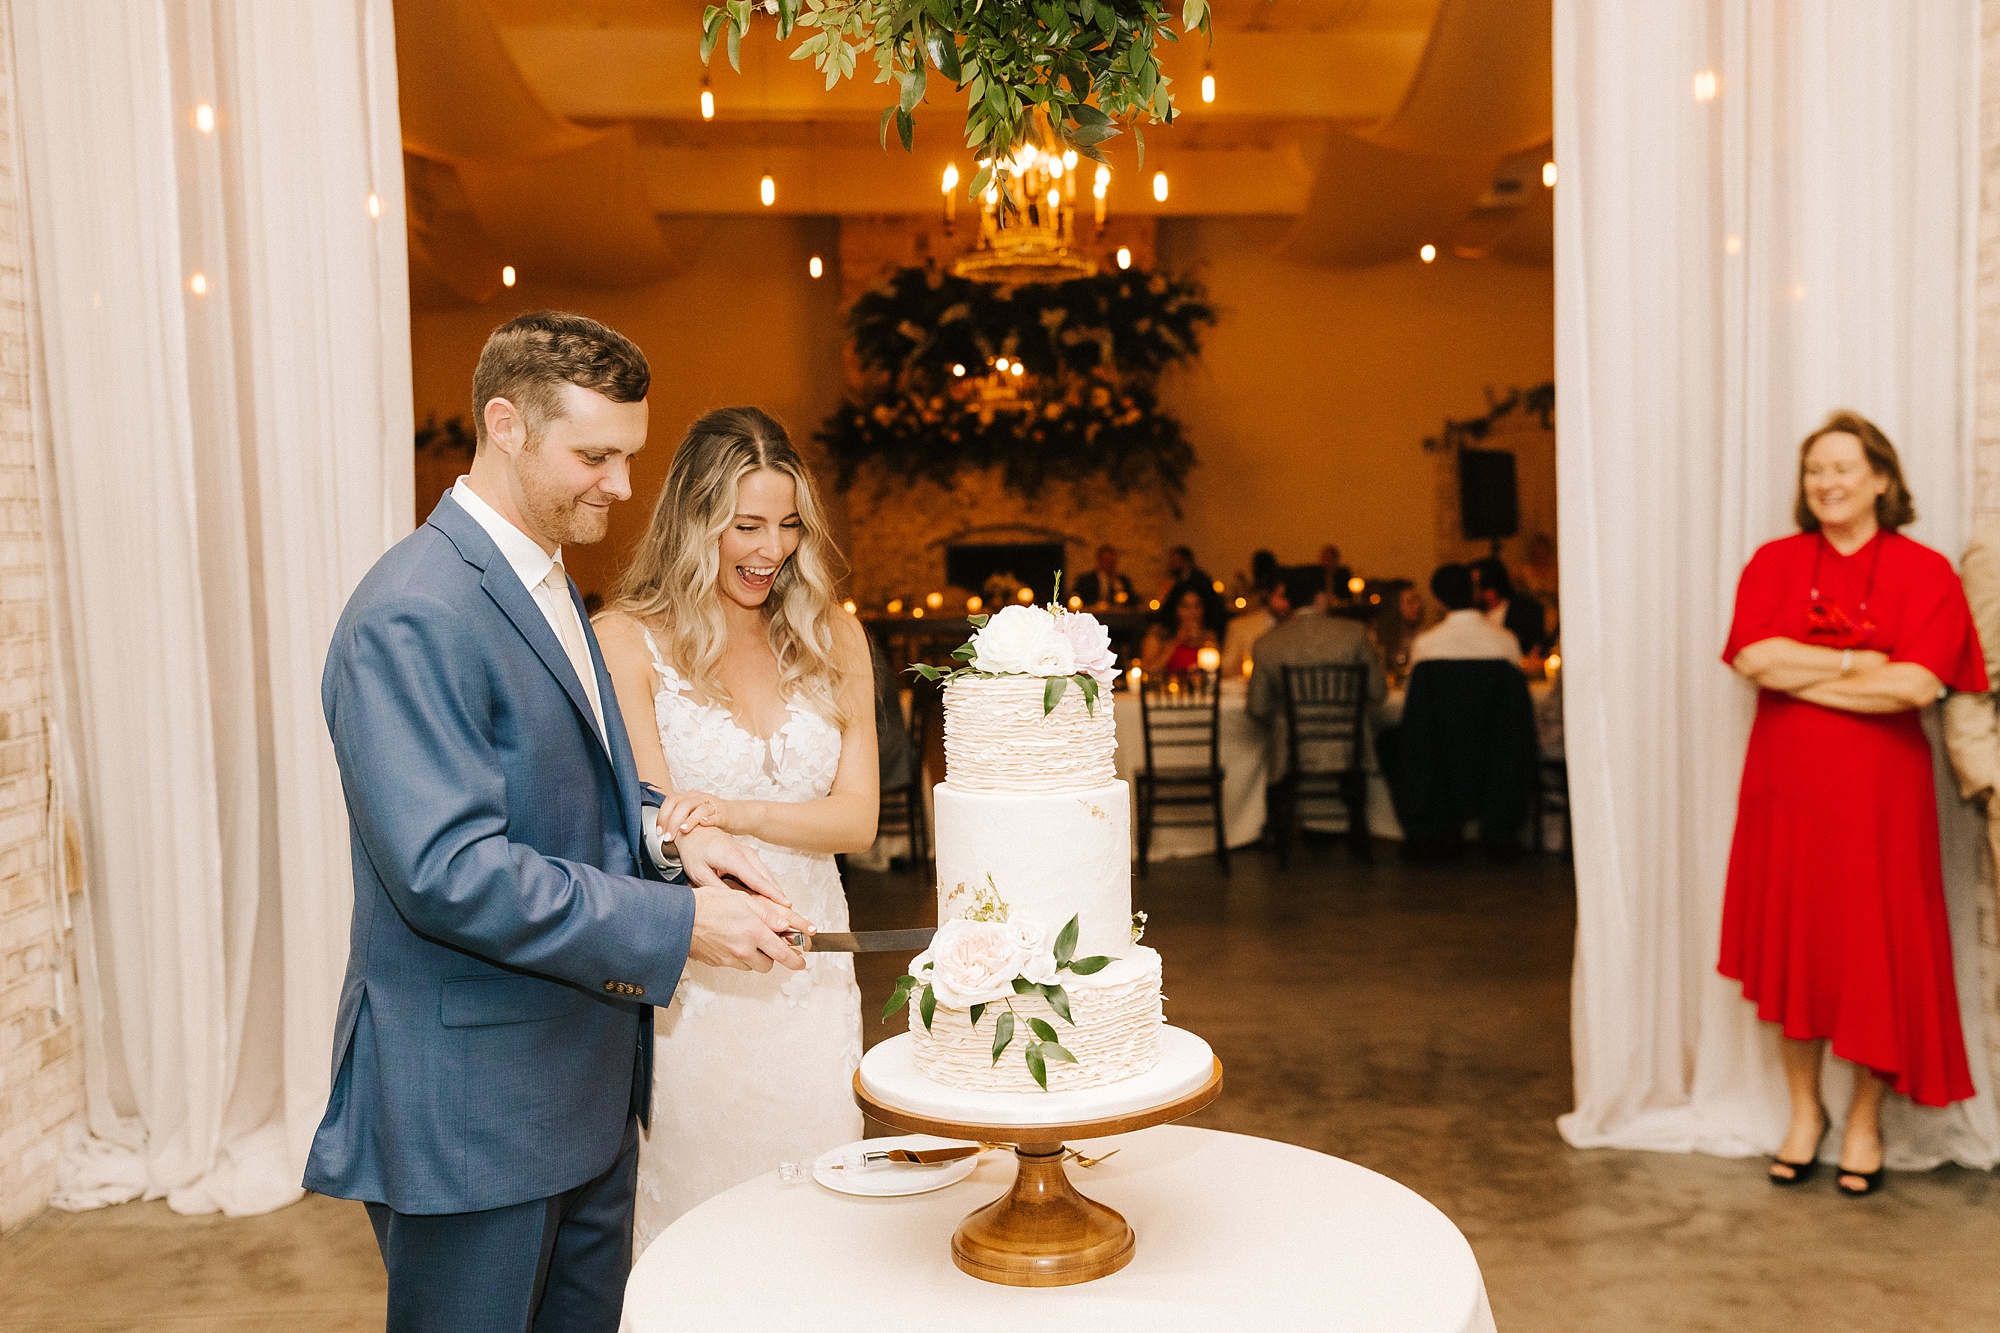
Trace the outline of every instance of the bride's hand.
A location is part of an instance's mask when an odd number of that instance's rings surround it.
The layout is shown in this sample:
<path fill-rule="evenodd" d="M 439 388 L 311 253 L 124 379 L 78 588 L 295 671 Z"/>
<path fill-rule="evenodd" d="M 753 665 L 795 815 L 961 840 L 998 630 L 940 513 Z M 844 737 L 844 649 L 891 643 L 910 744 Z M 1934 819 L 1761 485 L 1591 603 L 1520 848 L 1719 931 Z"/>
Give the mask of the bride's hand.
<path fill-rule="evenodd" d="M 723 825 L 722 814 L 724 803 L 720 798 L 701 792 L 680 792 L 669 798 L 661 808 L 658 818 L 658 826 L 670 841 L 677 841 L 679 836 L 701 825 Z"/>
<path fill-rule="evenodd" d="M 732 877 L 741 887 L 782 907 L 790 908 L 790 901 L 755 851 L 720 829 L 706 825 L 698 825 L 674 838 L 676 850 L 683 862 L 683 868 L 691 884 L 706 887 L 739 887 L 725 884 L 724 876 Z"/>

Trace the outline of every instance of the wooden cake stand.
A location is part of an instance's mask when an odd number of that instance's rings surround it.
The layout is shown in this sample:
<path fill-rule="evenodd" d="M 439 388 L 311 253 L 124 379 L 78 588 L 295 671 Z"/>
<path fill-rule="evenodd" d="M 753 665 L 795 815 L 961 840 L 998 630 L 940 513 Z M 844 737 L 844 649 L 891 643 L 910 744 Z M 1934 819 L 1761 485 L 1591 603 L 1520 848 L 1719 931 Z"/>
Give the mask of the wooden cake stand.
<path fill-rule="evenodd" d="M 1076 1192 L 1064 1169 L 1065 1140 L 1102 1138 L 1176 1121 L 1204 1107 L 1219 1094 L 1223 1080 L 1222 1064 L 1211 1055 L 1209 1077 L 1197 1087 L 1161 1103 L 1092 1119 L 1069 1118 L 1045 1123 L 994 1124 L 942 1118 L 900 1106 L 865 1088 L 860 1070 L 854 1077 L 854 1097 L 863 1111 L 878 1121 L 902 1130 L 1014 1147 L 1018 1170 L 1010 1192 L 966 1216 L 953 1235 L 952 1254 L 957 1268 L 981 1280 L 1012 1286 L 1045 1287 L 1074 1285 L 1104 1277 L 1123 1268 L 1135 1253 L 1135 1233 L 1120 1213 Z"/>

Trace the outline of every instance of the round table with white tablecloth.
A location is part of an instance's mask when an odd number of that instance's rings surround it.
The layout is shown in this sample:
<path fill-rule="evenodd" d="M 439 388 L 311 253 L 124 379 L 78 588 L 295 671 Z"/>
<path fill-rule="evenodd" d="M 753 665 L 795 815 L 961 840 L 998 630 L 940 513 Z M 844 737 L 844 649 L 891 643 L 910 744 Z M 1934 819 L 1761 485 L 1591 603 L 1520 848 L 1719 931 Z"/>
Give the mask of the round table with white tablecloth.
<path fill-rule="evenodd" d="M 1224 777 L 1224 832 L 1232 849 L 1255 843 L 1263 834 L 1267 816 L 1265 788 L 1270 776 L 1267 728 L 1247 713 L 1247 680 L 1226 677 L 1221 683 L 1218 756 Z M 1145 766 L 1143 722 L 1137 694 L 1123 689 L 1115 695 L 1116 759 L 1117 775 L 1129 781 Z M 1211 826 L 1156 826 L 1148 858 L 1153 861 L 1213 853 L 1215 843 Z M 1401 838 L 1385 784 L 1370 749 L 1368 756 L 1370 828 L 1376 837 Z M 1193 747 L 1165 748 L 1155 759 L 1163 767 L 1205 766 L 1207 755 Z M 1344 831 L 1344 816 L 1335 814 L 1330 821 L 1308 820 L 1309 828 Z M 1187 817 L 1188 807 L 1174 811 L 1175 817 Z"/>
<path fill-rule="evenodd" d="M 1078 1145 L 1100 1164 L 1071 1170 L 1081 1189 L 1124 1215 L 1138 1235 L 1130 1266 L 1102 1279 L 1072 1287 L 1020 1288 L 979 1281 L 952 1265 L 951 1233 L 968 1210 L 1005 1191 L 1015 1168 L 1010 1157 L 988 1153 L 964 1184 L 902 1198 L 860 1198 L 835 1193 L 809 1181 L 784 1184 L 775 1170 L 713 1198 L 675 1222 L 639 1258 L 627 1289 L 622 1333 L 721 1333 L 789 1327 L 821 1333 L 880 1333 L 881 1329 L 1075 1327 L 1097 1333 L 1208 1333 L 1225 1329 L 1322 1330 L 1333 1333 L 1492 1333 L 1494 1326 L 1477 1263 L 1466 1240 L 1443 1214 L 1404 1186 L 1344 1160 L 1274 1141 L 1181 1126 L 1166 1126 Z"/>

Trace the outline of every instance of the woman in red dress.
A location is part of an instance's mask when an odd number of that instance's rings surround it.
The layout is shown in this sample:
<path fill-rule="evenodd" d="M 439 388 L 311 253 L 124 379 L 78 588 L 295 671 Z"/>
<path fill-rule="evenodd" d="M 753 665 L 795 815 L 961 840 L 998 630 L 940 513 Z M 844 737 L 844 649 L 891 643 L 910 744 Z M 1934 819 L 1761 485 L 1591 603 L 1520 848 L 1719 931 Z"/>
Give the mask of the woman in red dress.
<path fill-rule="evenodd" d="M 1829 1122 L 1818 1092 L 1823 1045 L 1875 1075 L 1857 1078 L 1840 1150 L 1837 1188 L 1850 1195 L 1870 1194 L 1881 1184 L 1880 1108 L 1886 1087 L 1933 1107 L 1974 1096 L 1960 1026 L 1944 897 L 1931 753 L 1918 713 L 1946 689 L 1987 690 L 1981 653 L 1961 586 L 1946 557 L 1895 532 L 1915 516 L 1895 450 L 1879 429 L 1858 415 L 1841 411 L 1803 441 L 1796 515 L 1801 532 L 1760 547 L 1741 576 L 1725 662 L 1761 688 L 1743 774 L 1724 908 L 1719 971 L 1740 983 L 1762 1019 L 1780 1024 L 1791 1123 L 1769 1172 L 1773 1184 L 1795 1185 L 1810 1177 Z"/>

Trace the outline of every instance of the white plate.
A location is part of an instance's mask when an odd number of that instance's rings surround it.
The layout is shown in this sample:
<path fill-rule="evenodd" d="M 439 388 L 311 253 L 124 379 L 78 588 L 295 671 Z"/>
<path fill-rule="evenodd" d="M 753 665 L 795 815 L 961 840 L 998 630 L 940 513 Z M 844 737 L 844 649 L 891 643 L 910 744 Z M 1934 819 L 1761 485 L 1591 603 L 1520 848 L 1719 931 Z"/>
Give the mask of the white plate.
<path fill-rule="evenodd" d="M 834 1164 L 848 1158 L 858 1159 L 862 1152 L 898 1148 L 920 1149 L 969 1146 L 965 1141 L 926 1135 L 911 1135 L 860 1140 L 824 1153 L 813 1162 L 813 1178 L 822 1186 L 839 1193 L 865 1197 L 892 1197 L 924 1193 L 955 1184 L 972 1174 L 979 1159 L 976 1155 L 938 1166 L 903 1165 L 890 1163 L 837 1170 Z"/>

